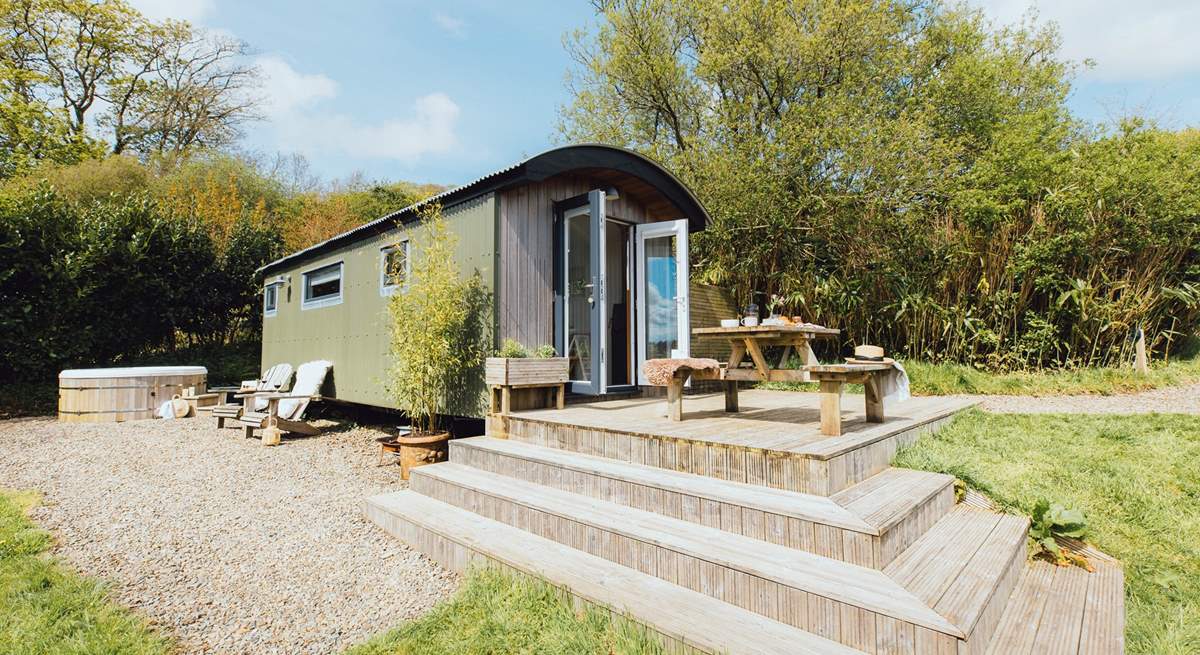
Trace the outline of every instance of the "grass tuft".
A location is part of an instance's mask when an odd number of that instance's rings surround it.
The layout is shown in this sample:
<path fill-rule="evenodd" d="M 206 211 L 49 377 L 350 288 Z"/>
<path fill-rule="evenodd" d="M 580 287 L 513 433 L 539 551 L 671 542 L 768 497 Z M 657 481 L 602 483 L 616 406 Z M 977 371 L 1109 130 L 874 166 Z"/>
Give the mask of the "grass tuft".
<path fill-rule="evenodd" d="M 145 621 L 109 601 L 105 589 L 100 583 L 80 576 L 45 554 L 52 542 L 47 532 L 34 526 L 27 517 L 27 511 L 39 501 L 37 494 L 0 490 L 0 644 L 5 644 L 5 655 L 31 655 L 49 653 L 60 655 L 80 655 L 100 653 L 119 653 L 123 655 L 156 655 L 172 652 L 171 644 L 153 631 Z"/>
<path fill-rule="evenodd" d="M 1090 528 L 1086 540 L 1123 562 L 1126 574 L 1127 650 L 1130 654 L 1181 655 L 1200 652 L 1200 417 L 1156 414 L 1129 416 L 1062 414 L 1036 415 L 991 414 L 972 409 L 938 432 L 898 454 L 894 465 L 944 473 L 959 477 L 1009 510 L 1029 514 L 1040 497 L 1083 510 Z"/>
<path fill-rule="evenodd" d="M 569 600 L 556 588 L 542 581 L 489 568 L 479 568 L 471 572 L 457 593 L 424 616 L 375 637 L 347 651 L 347 655 L 478 655 L 504 653 L 536 653 L 540 655 L 573 655 L 583 653 L 618 655 L 659 655 L 664 652 L 660 643 L 637 624 L 623 619 L 610 621 L 608 613 L 593 608 L 577 612 Z"/>

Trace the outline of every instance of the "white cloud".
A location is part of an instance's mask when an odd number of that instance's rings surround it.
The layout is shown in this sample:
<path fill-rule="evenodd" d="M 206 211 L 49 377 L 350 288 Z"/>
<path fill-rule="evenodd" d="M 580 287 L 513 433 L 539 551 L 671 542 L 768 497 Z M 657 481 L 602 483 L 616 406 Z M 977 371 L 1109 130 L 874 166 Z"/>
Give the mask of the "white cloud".
<path fill-rule="evenodd" d="M 433 19 L 435 23 L 445 31 L 455 37 L 462 38 L 466 36 L 466 26 L 464 21 L 449 15 L 441 12 L 433 13 Z"/>
<path fill-rule="evenodd" d="M 198 24 L 214 10 L 215 0 L 131 0 L 131 5 L 149 18 L 158 21 L 168 18 L 188 21 L 194 24 Z"/>
<path fill-rule="evenodd" d="M 329 154 L 342 154 L 359 157 L 396 160 L 409 164 L 416 163 L 422 156 L 450 151 L 457 143 L 456 130 L 460 109 L 445 93 L 436 92 L 417 98 L 408 115 L 389 118 L 378 122 L 364 122 L 346 114 L 328 109 L 324 102 L 337 98 L 338 83 L 323 74 L 307 74 L 299 72 L 281 58 L 269 56 L 258 59 L 264 78 L 264 112 L 267 116 L 267 128 L 274 133 L 278 148 L 283 151 L 298 151 L 313 157 Z"/>
<path fill-rule="evenodd" d="M 287 62 L 277 56 L 263 56 L 256 61 L 263 78 L 264 112 L 269 115 L 290 112 L 310 105 L 320 100 L 335 98 L 338 92 L 337 82 L 322 74 L 304 74 L 297 71 Z"/>
<path fill-rule="evenodd" d="M 1063 55 L 1074 60 L 1093 59 L 1097 65 L 1086 75 L 1108 81 L 1160 79 L 1176 75 L 1200 72 L 1200 51 L 1195 34 L 1195 27 L 1200 24 L 1200 3 L 1195 0 L 1160 0 L 1150 3 L 1109 0 L 973 0 L 1000 23 L 1011 23 L 1020 19 L 1030 7 L 1036 8 L 1041 21 L 1052 20 L 1058 24 L 1063 38 Z"/>

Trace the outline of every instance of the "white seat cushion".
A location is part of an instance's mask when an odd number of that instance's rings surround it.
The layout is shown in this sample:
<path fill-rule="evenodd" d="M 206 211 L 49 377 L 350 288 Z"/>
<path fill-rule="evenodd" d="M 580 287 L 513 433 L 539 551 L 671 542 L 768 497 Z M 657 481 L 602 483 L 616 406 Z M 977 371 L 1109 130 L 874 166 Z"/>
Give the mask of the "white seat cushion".
<path fill-rule="evenodd" d="M 289 393 L 293 395 L 304 396 L 318 395 L 328 372 L 332 366 L 331 362 L 323 360 L 318 360 L 303 364 L 298 368 L 294 385 Z M 279 402 L 277 415 L 281 418 L 292 420 L 299 420 L 307 403 L 307 399 L 297 398 L 299 399 L 284 399 Z"/>

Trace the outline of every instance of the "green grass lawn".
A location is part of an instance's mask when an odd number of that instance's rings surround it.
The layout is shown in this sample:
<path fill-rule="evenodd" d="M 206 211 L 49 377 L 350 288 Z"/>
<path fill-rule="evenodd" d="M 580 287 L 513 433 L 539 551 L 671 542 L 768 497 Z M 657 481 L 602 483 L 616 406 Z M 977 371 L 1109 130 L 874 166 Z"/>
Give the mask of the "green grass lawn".
<path fill-rule="evenodd" d="M 912 392 L 916 395 L 976 394 L 991 395 L 1057 395 L 1096 394 L 1107 395 L 1141 391 L 1200 382 L 1200 358 L 1190 358 L 1152 365 L 1149 375 L 1138 374 L 1130 367 L 1100 367 L 1054 370 L 993 373 L 958 364 L 931 364 L 913 361 L 903 363 L 910 377 Z"/>
<path fill-rule="evenodd" d="M 32 525 L 25 513 L 38 501 L 35 494 L 0 491 L 0 644 L 5 655 L 91 655 L 102 654 L 143 655 L 171 653 L 173 649 L 169 641 L 155 633 L 144 620 L 110 602 L 101 583 L 80 576 L 47 555 L 50 544 L 50 535 Z"/>
<path fill-rule="evenodd" d="M 607 615 L 594 609 L 579 613 L 550 586 L 543 582 L 490 569 L 477 569 L 470 575 L 456 594 L 419 619 L 413 620 L 347 651 L 347 655 L 481 655 L 512 653 L 534 653 L 541 655 L 607 654 L 612 655 L 657 655 L 663 652 L 661 645 L 636 624 L 624 620 L 610 621 Z"/>
<path fill-rule="evenodd" d="M 1200 417 L 1177 415 L 1102 416 L 1074 415 L 1002 415 L 973 410 L 959 417 L 951 425 L 899 454 L 895 465 L 952 474 L 985 493 L 1006 508 L 1028 514 L 1039 497 L 1084 510 L 1091 530 L 1086 540 L 1122 561 L 1126 570 L 1127 652 L 1136 654 L 1179 655 L 1200 653 Z"/>
<path fill-rule="evenodd" d="M 922 396 L 964 394 L 995 395 L 1108 395 L 1141 391 L 1200 382 L 1200 356 L 1154 364 L 1148 375 L 1137 374 L 1131 367 L 1101 367 L 1031 371 L 991 372 L 960 364 L 933 364 L 910 360 L 902 362 L 909 375 L 912 394 Z M 772 383 L 757 385 L 761 388 L 784 390 L 817 391 L 816 383 Z M 862 393 L 862 385 L 846 385 L 850 393 Z"/>

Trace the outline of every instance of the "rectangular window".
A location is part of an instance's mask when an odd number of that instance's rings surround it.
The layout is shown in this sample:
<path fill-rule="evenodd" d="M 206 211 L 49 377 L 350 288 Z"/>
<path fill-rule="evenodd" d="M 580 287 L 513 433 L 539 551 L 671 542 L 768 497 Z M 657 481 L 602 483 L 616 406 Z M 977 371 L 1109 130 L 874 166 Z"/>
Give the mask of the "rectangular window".
<path fill-rule="evenodd" d="M 342 285 L 343 263 L 340 262 L 309 271 L 303 274 L 303 292 L 302 309 L 309 309 L 339 304 L 342 300 Z"/>
<path fill-rule="evenodd" d="M 264 316 L 269 317 L 277 314 L 278 296 L 280 285 L 277 283 L 272 283 L 264 286 L 264 298 L 263 302 Z"/>
<path fill-rule="evenodd" d="M 381 249 L 381 276 L 380 287 L 382 295 L 389 295 L 399 289 L 403 289 L 407 284 L 409 269 L 409 241 L 402 241 L 395 245 L 385 247 Z"/>

